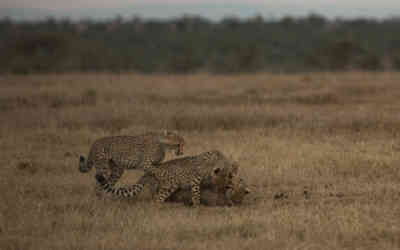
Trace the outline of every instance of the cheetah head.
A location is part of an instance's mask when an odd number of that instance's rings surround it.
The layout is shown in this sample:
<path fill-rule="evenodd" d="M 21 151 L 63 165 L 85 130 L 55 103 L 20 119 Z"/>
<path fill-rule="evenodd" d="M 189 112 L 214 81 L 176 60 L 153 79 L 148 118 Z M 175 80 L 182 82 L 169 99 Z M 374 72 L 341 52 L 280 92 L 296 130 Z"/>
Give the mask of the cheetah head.
<path fill-rule="evenodd" d="M 236 177 L 235 177 L 230 188 L 226 190 L 225 196 L 227 200 L 228 205 L 238 204 L 242 203 L 246 195 L 248 195 L 251 191 L 244 179 L 238 176 Z"/>
<path fill-rule="evenodd" d="M 242 203 L 244 199 L 251 191 L 246 182 L 239 176 L 238 172 L 239 168 L 239 164 L 237 162 L 233 162 L 224 160 L 222 164 L 223 164 L 223 168 L 218 168 L 214 169 L 215 180 L 214 183 L 217 192 L 224 196 L 225 204 L 229 206 Z M 216 170 L 218 170 L 216 174 Z"/>
<path fill-rule="evenodd" d="M 176 147 L 175 151 L 175 155 L 177 155 L 178 156 L 183 154 L 183 151 L 184 141 L 183 137 L 178 134 L 178 133 L 174 131 L 164 130 L 162 134 L 161 142 L 167 145 Z"/>
<path fill-rule="evenodd" d="M 238 170 L 239 166 L 236 162 L 232 162 L 225 159 L 222 159 L 216 164 L 213 170 L 212 177 L 212 183 L 215 187 L 215 189 L 219 192 L 227 192 L 227 190 L 232 188 L 234 179 L 238 174 Z"/>

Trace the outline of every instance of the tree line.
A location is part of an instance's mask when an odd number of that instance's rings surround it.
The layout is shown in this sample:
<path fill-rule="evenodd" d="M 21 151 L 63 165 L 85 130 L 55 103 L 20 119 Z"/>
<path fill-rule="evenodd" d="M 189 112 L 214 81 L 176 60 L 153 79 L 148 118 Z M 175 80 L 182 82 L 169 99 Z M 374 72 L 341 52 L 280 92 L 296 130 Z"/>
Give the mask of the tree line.
<path fill-rule="evenodd" d="M 315 14 L 300 18 L 286 17 L 275 20 L 268 20 L 258 16 L 247 19 L 240 19 L 233 17 L 227 17 L 218 22 L 195 16 L 183 16 L 179 18 L 165 20 L 133 18 L 127 19 L 119 17 L 109 20 L 83 20 L 74 22 L 68 19 L 58 19 L 50 18 L 46 20 L 33 22 L 17 22 L 7 18 L 0 19 L 0 73 L 8 73 L 25 74 L 29 73 L 106 71 L 117 72 L 133 71 L 147 73 L 191 73 L 195 72 L 232 73 L 265 71 L 280 72 L 364 70 L 369 71 L 400 70 L 400 18 L 391 18 L 380 20 L 359 18 L 343 20 L 339 19 L 331 20 Z"/>

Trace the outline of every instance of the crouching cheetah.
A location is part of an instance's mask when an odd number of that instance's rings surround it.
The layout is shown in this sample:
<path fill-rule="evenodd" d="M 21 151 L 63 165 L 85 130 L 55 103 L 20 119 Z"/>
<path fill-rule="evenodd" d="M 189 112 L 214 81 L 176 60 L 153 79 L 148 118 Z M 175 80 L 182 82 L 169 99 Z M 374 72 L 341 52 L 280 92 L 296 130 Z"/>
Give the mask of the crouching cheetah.
<path fill-rule="evenodd" d="M 237 175 L 232 178 L 232 183 L 231 187 L 228 186 L 229 195 L 225 195 L 226 191 L 220 190 L 209 180 L 203 180 L 200 185 L 201 192 L 200 201 L 201 204 L 209 206 L 216 206 L 237 205 L 242 203 L 247 195 L 251 192 L 251 191 L 245 181 Z M 145 183 L 141 192 L 136 196 L 138 200 L 147 201 L 152 200 L 159 188 L 159 182 L 152 175 L 142 177 L 139 181 L 141 183 Z M 171 195 L 166 201 L 171 202 L 189 204 L 191 203 L 191 189 L 179 189 Z M 110 160 L 111 170 L 111 174 L 108 180 L 113 179 L 119 180 L 125 169 L 119 167 Z M 160 164 L 159 168 L 162 168 L 164 164 Z M 237 163 L 233 163 L 234 166 Z"/>
<path fill-rule="evenodd" d="M 146 171 L 144 176 L 134 185 L 126 188 L 122 187 L 116 188 L 109 184 L 102 174 L 97 174 L 96 178 L 101 187 L 107 192 L 112 194 L 113 196 L 126 198 L 135 197 L 141 192 L 146 184 L 156 180 L 158 187 L 156 200 L 159 202 L 164 202 L 176 191 L 182 189 L 191 189 L 191 200 L 193 205 L 196 206 L 200 204 L 200 200 L 201 194 L 199 185 L 203 182 L 214 187 L 217 192 L 225 192 L 230 195 L 231 192 L 227 192 L 232 188 L 232 180 L 237 173 L 238 169 L 238 165 L 231 163 L 220 151 L 214 150 L 193 156 L 176 159 L 162 163 L 158 168 L 153 168 Z M 120 168 L 114 172 L 116 177 L 124 170 L 119 165 L 114 163 L 112 158 L 109 163 L 112 168 Z M 112 175 L 110 179 L 114 178 Z"/>
<path fill-rule="evenodd" d="M 226 206 L 237 205 L 242 204 L 247 195 L 251 192 L 247 184 L 244 179 L 236 176 L 229 191 L 230 193 L 229 195 L 216 191 L 213 186 L 207 185 L 201 185 L 201 198 L 200 203 L 204 205 L 211 206 Z M 185 189 L 180 189 L 169 197 L 166 201 L 173 202 L 179 202 L 189 204 L 191 195 L 189 190 Z"/>
<path fill-rule="evenodd" d="M 183 154 L 184 139 L 175 132 L 165 130 L 162 132 L 150 132 L 145 134 L 133 136 L 116 136 L 106 137 L 96 140 L 91 147 L 87 161 L 84 156 L 80 156 L 79 167 L 79 171 L 83 173 L 89 172 L 94 166 L 97 174 L 101 174 L 108 177 L 110 174 L 109 160 L 112 159 L 117 165 L 126 169 L 139 169 L 146 170 L 155 166 L 162 162 L 168 150 L 174 150 L 176 155 L 178 156 Z M 108 182 L 113 186 L 118 179 L 113 179 Z M 97 192 L 101 191 L 100 187 L 96 187 Z"/>

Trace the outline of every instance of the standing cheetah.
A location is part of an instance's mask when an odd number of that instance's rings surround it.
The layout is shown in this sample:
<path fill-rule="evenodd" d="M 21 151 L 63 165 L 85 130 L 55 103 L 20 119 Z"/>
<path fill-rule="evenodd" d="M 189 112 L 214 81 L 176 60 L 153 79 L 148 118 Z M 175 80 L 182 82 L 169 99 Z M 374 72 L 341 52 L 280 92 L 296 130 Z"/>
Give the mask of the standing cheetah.
<path fill-rule="evenodd" d="M 213 185 L 218 192 L 225 192 L 228 194 L 232 186 L 232 180 L 237 173 L 238 169 L 238 165 L 231 163 L 220 151 L 214 150 L 193 156 L 176 159 L 162 163 L 159 168 L 153 168 L 146 171 L 144 176 L 135 185 L 126 188 L 122 187 L 118 188 L 114 188 L 113 181 L 110 185 L 102 174 L 97 174 L 96 178 L 101 187 L 107 192 L 112 194 L 113 196 L 126 198 L 135 197 L 141 192 L 146 184 L 156 181 L 158 185 L 157 202 L 165 202 L 175 191 L 190 188 L 192 204 L 196 206 L 200 204 L 200 184 L 204 182 Z M 117 179 L 123 169 L 116 164 L 111 159 L 110 164 L 112 168 L 120 168 L 118 170 L 113 171 Z M 113 174 L 110 179 L 114 179 Z"/>
<path fill-rule="evenodd" d="M 109 160 L 112 159 L 118 165 L 126 169 L 139 169 L 146 170 L 158 165 L 159 163 L 163 161 L 165 154 L 168 150 L 174 150 L 177 156 L 183 154 L 184 139 L 175 132 L 167 131 L 161 132 L 152 132 L 141 135 L 133 136 L 116 136 L 106 137 L 96 140 L 91 147 L 87 161 L 84 156 L 80 156 L 79 169 L 80 172 L 85 173 L 89 172 L 94 166 L 97 174 L 101 174 L 108 177 L 110 173 Z M 117 179 L 114 179 L 109 182 L 110 185 L 114 185 Z M 101 190 L 96 187 L 97 192 Z"/>

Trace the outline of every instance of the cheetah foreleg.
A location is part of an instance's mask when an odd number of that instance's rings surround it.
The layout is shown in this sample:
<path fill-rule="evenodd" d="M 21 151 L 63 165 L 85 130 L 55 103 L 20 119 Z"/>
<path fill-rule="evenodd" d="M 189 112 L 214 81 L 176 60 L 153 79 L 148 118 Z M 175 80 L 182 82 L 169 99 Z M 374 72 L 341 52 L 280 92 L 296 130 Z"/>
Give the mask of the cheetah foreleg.
<path fill-rule="evenodd" d="M 200 205 L 200 195 L 201 197 L 200 190 L 200 179 L 194 179 L 191 186 L 192 198 L 192 204 L 193 206 L 197 206 Z"/>
<path fill-rule="evenodd" d="M 157 196 L 157 202 L 161 202 L 159 203 L 165 202 L 168 197 L 172 195 L 178 188 L 178 186 L 172 186 L 174 187 L 166 188 L 160 188 L 160 189 Z"/>

